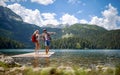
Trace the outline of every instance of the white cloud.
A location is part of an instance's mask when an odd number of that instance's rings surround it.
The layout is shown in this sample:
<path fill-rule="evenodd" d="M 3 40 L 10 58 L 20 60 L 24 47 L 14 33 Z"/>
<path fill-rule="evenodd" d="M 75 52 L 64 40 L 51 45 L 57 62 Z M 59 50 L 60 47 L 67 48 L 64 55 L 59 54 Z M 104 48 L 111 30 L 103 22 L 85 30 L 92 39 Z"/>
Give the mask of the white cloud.
<path fill-rule="evenodd" d="M 50 24 L 54 25 L 58 25 L 60 23 L 56 20 L 58 19 L 55 19 L 56 14 L 54 13 L 44 13 L 42 14 L 43 18 L 44 22 L 43 20 L 43 25 L 46 25 Z"/>
<path fill-rule="evenodd" d="M 55 0 L 31 0 L 31 2 L 35 2 L 43 5 L 48 5 L 54 3 Z"/>
<path fill-rule="evenodd" d="M 0 6 L 4 6 L 5 8 L 6 4 L 4 1 L 0 0 Z"/>
<path fill-rule="evenodd" d="M 54 19 L 56 15 L 55 13 L 42 13 L 43 18 L 46 19 Z"/>
<path fill-rule="evenodd" d="M 67 24 L 71 25 L 76 23 L 91 24 L 95 24 L 99 26 L 103 27 L 109 30 L 114 29 L 119 29 L 120 27 L 119 25 L 119 27 L 116 25 L 120 24 L 120 15 L 119 17 L 117 9 L 110 4 L 106 7 L 108 8 L 102 12 L 101 11 L 102 17 L 95 16 L 91 16 L 91 20 L 89 23 L 87 20 L 83 19 L 80 20 L 75 17 L 74 15 L 66 14 L 64 14 L 59 20 L 61 21 L 59 21 L 54 17 L 58 16 L 54 13 L 42 13 L 42 15 L 38 9 L 35 9 L 35 10 L 24 8 L 26 7 L 19 5 L 21 4 L 16 3 L 7 6 L 3 1 L 0 1 L 0 5 L 4 6 L 2 5 L 4 5 L 11 9 L 12 10 L 17 14 L 21 16 L 24 22 L 31 23 L 29 24 L 34 24 L 40 26 L 51 24 L 55 26 L 59 24 Z M 79 13 L 83 12 L 81 11 L 77 12 Z"/>
<path fill-rule="evenodd" d="M 79 22 L 78 21 L 78 20 L 75 16 L 67 14 L 64 14 L 60 19 L 62 23 L 63 24 L 67 24 L 71 25 Z"/>
<path fill-rule="evenodd" d="M 41 17 L 40 12 L 38 9 L 33 10 L 29 9 L 26 8 L 17 3 L 14 4 L 10 5 L 7 6 L 7 7 L 14 11 L 14 12 L 22 17 L 23 21 L 31 24 L 35 24 L 39 26 L 41 26 L 43 21 Z"/>
<path fill-rule="evenodd" d="M 15 12 L 15 13 L 22 17 L 23 21 L 28 23 L 33 24 L 40 26 L 45 26 L 49 24 L 56 25 L 58 25 L 60 23 L 56 20 L 58 19 L 55 19 L 56 14 L 54 13 L 42 13 L 42 15 L 38 9 L 33 10 L 29 9 L 28 9 L 24 7 L 17 3 L 14 4 L 6 6 Z"/>
<path fill-rule="evenodd" d="M 84 24 L 88 24 L 88 21 L 87 21 L 83 19 L 79 21 L 81 22 L 79 23 Z"/>
<path fill-rule="evenodd" d="M 118 28 L 117 27 L 117 23 L 120 23 L 120 15 L 119 17 L 117 9 L 110 4 L 106 7 L 108 8 L 102 12 L 102 16 L 104 17 L 100 18 L 96 16 L 92 17 L 91 22 L 90 20 L 90 24 L 96 24 L 109 30 L 114 29 Z"/>

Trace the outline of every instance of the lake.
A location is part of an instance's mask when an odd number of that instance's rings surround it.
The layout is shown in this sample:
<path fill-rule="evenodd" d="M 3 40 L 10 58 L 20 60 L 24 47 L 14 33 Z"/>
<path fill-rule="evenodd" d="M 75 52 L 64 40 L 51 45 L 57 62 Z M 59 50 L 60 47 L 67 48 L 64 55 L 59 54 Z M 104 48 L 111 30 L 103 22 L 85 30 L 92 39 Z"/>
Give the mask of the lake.
<path fill-rule="evenodd" d="M 95 50 L 97 49 L 89 50 L 84 50 L 68 49 L 52 49 L 49 51 L 54 52 L 56 53 L 51 56 L 52 57 L 46 58 L 39 58 L 35 57 L 37 58 L 32 57 L 34 58 L 31 57 L 27 58 L 29 57 L 24 58 L 26 57 L 22 58 L 23 57 L 18 58 L 14 58 L 15 61 L 21 64 L 31 66 L 38 66 L 42 67 L 51 66 L 59 66 L 64 65 L 62 66 L 66 65 L 74 67 L 75 66 L 82 67 L 80 66 L 84 67 L 88 67 L 92 68 L 97 65 L 102 65 L 109 66 L 113 67 L 120 63 L 120 50 L 113 50 L 103 49 Z M 0 52 L 1 53 L 8 55 L 12 55 L 21 54 L 35 51 L 32 49 L 1 49 Z M 44 51 L 43 49 L 39 51 Z"/>

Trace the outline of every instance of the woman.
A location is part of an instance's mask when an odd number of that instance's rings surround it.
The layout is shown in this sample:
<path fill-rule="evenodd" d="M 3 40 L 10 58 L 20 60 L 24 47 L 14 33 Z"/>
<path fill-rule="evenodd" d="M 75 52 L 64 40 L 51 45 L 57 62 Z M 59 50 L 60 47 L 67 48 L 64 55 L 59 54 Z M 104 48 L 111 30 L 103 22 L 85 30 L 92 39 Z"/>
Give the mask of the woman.
<path fill-rule="evenodd" d="M 35 44 L 35 54 L 37 54 L 39 49 L 40 49 L 39 36 L 40 38 L 39 31 L 40 30 L 37 30 L 33 33 L 32 38 L 32 42 L 36 43 Z"/>

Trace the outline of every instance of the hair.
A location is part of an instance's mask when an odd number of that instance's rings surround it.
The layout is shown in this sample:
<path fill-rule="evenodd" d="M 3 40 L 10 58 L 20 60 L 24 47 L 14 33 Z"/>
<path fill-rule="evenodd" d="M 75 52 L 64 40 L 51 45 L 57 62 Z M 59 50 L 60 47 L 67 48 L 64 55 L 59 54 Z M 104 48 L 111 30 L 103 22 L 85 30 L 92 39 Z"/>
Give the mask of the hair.
<path fill-rule="evenodd" d="M 39 33 L 39 30 L 35 30 L 33 34 L 33 35 L 37 33 L 38 31 Z"/>

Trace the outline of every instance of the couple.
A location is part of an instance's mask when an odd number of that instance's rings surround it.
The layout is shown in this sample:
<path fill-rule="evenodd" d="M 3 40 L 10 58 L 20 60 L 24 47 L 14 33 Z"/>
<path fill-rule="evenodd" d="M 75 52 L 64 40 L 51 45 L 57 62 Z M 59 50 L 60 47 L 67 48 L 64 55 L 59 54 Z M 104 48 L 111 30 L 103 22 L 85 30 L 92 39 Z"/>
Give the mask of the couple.
<path fill-rule="evenodd" d="M 40 36 L 39 31 L 40 30 L 37 30 L 33 33 L 32 38 L 32 42 L 36 43 L 35 44 L 35 54 L 37 54 L 39 49 L 40 49 L 40 41 L 39 43 L 40 39 L 41 36 L 44 41 L 46 53 L 47 55 L 49 51 L 49 47 L 51 39 L 50 35 L 55 33 L 53 32 L 47 32 L 47 30 L 45 29 L 43 29 L 43 32 Z"/>

